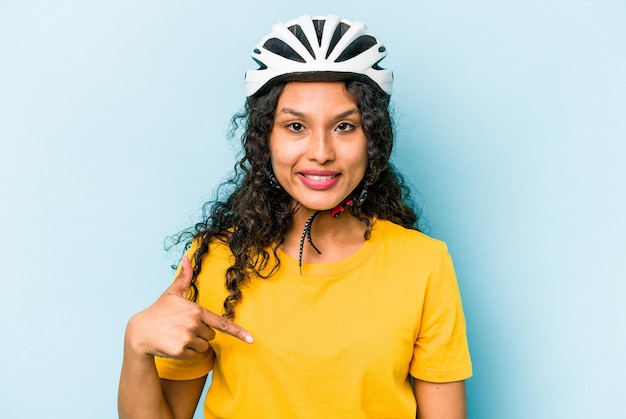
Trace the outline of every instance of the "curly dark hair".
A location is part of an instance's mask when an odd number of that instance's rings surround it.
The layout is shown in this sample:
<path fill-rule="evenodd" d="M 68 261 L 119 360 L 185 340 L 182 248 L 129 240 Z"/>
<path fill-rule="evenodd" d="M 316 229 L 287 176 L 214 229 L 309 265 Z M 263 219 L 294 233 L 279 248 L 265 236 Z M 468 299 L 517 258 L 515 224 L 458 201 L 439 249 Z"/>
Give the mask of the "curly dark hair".
<path fill-rule="evenodd" d="M 242 287 L 252 275 L 267 278 L 276 272 L 280 265 L 280 260 L 276 253 L 292 223 L 294 208 L 291 197 L 281 188 L 277 186 L 272 174 L 269 138 L 273 126 L 275 109 L 285 84 L 277 83 L 261 94 L 249 97 L 242 112 L 235 115 L 231 122 L 231 134 L 243 129 L 241 137 L 244 153 L 235 166 L 233 177 L 220 186 L 215 199 L 204 204 L 202 221 L 175 236 L 173 240 L 174 244 L 185 243 L 188 249 L 193 242 L 197 247 L 192 257 L 193 275 L 189 299 L 197 302 L 198 292 L 196 280 L 202 268 L 203 257 L 208 253 L 210 244 L 216 240 L 228 244 L 234 257 L 234 262 L 227 270 L 225 276 L 225 286 L 229 293 L 223 304 L 223 316 L 233 319 L 235 315 L 235 306 L 242 298 Z M 368 188 L 368 197 L 362 205 L 349 207 L 349 211 L 366 225 L 365 240 L 370 238 L 372 217 L 391 221 L 407 228 L 418 230 L 418 213 L 406 183 L 390 162 L 394 139 L 392 119 L 389 110 L 389 97 L 376 86 L 357 80 L 346 80 L 345 84 L 346 90 L 355 101 L 361 113 L 363 130 L 367 140 L 367 166 L 362 184 Z M 262 274 L 271 259 L 269 251 L 274 255 L 275 265 L 270 267 L 269 274 Z"/>

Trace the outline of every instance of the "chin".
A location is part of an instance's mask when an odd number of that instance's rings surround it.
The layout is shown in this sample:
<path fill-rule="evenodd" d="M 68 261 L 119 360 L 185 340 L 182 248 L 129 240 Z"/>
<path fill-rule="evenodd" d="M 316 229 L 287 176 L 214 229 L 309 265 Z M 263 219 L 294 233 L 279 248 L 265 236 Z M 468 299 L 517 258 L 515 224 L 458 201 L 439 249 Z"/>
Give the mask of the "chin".
<path fill-rule="evenodd" d="M 337 202 L 333 201 L 319 202 L 320 201 L 315 202 L 311 202 L 306 200 L 301 200 L 303 201 L 298 201 L 302 207 L 312 211 L 323 211 L 330 210 L 334 208 L 342 202 L 337 200 Z"/>
<path fill-rule="evenodd" d="M 342 194 L 316 191 L 304 191 L 300 193 L 292 195 L 293 202 L 298 202 L 302 207 L 312 211 L 324 211 L 333 209 L 344 201 L 349 195 L 351 191 L 348 191 Z"/>

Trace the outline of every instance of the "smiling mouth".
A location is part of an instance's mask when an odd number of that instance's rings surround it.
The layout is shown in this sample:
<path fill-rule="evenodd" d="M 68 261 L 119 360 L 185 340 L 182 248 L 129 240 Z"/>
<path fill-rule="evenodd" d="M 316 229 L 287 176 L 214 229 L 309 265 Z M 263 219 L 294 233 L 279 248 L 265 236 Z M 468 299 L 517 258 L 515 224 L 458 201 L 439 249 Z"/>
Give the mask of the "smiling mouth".
<path fill-rule="evenodd" d="M 332 175 L 328 175 L 324 176 L 319 175 L 303 174 L 303 176 L 309 179 L 316 181 L 323 181 L 332 179 L 336 176 Z"/>

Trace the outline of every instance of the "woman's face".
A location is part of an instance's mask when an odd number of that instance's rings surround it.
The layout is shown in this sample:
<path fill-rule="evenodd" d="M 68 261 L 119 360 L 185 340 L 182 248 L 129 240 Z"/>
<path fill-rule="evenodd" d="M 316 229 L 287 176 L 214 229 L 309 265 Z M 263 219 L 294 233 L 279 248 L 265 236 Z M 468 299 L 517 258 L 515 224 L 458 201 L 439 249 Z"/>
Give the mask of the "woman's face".
<path fill-rule="evenodd" d="M 361 115 L 355 102 L 347 93 L 343 82 L 289 82 L 278 100 L 272 129 L 269 140 L 273 170 L 279 183 L 293 199 L 309 210 L 329 210 L 340 204 L 359 184 L 364 176 L 367 162 L 367 141 L 362 128 Z"/>

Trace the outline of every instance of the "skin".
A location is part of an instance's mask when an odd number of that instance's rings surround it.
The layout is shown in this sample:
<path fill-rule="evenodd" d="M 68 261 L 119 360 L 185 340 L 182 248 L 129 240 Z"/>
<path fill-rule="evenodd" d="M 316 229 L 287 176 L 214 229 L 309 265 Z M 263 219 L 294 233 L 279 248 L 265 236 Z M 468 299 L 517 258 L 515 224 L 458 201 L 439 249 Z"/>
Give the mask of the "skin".
<path fill-rule="evenodd" d="M 217 330 L 231 335 L 248 343 L 253 343 L 253 338 L 246 330 L 232 322 L 190 301 L 185 298 L 192 276 L 192 269 L 189 259 L 184 257 L 182 261 L 182 269 L 172 284 L 159 298 L 154 304 L 131 318 L 126 329 L 124 348 L 124 355 L 118 395 L 118 409 L 120 418 L 190 418 L 194 412 L 206 378 L 184 381 L 172 381 L 162 380 L 158 377 L 154 362 L 154 356 L 162 356 L 179 359 L 188 359 L 196 353 L 209 350 L 209 341 L 213 339 Z"/>
<path fill-rule="evenodd" d="M 287 84 L 277 103 L 275 118 L 269 140 L 273 170 L 281 186 L 288 192 L 297 208 L 291 230 L 286 235 L 282 249 L 293 258 L 298 258 L 300 236 L 307 218 L 317 210 L 328 210 L 342 202 L 357 188 L 365 173 L 367 161 L 367 142 L 362 129 L 361 116 L 355 102 L 346 92 L 343 82 L 292 82 Z M 207 351 L 216 331 L 229 334 L 249 343 L 253 342 L 252 335 L 240 326 L 185 299 L 193 272 L 186 256 L 182 261 L 182 269 L 172 284 L 154 304 L 131 318 L 125 334 L 124 355 L 118 397 L 119 418 L 192 418 L 207 377 L 184 381 L 163 380 L 158 377 L 154 362 L 155 355 L 187 360 L 197 352 Z M 302 261 L 309 263 L 329 262 L 343 259 L 354 253 L 363 245 L 365 228 L 362 222 L 346 211 L 339 218 L 332 218 L 322 214 L 316 218 L 313 227 L 316 246 L 323 250 L 321 255 L 306 246 Z M 464 382 L 436 384 L 415 379 L 414 387 L 419 419 L 462 419 L 466 417 Z"/>
<path fill-rule="evenodd" d="M 417 403 L 417 419 L 467 419 L 466 406 L 465 381 L 461 381 L 446 383 L 433 383 L 415 379 L 414 382 L 414 390 Z"/>
<path fill-rule="evenodd" d="M 307 215 L 316 210 L 324 210 L 334 207 L 350 194 L 360 182 L 364 175 L 367 161 L 366 149 L 367 141 L 362 129 L 361 116 L 356 103 L 347 93 L 342 82 L 293 82 L 286 85 L 278 100 L 273 128 L 270 134 L 269 142 L 274 173 L 280 184 L 294 200 L 302 204 L 301 211 Z"/>
<path fill-rule="evenodd" d="M 291 82 L 286 85 L 277 103 L 275 118 L 269 140 L 274 174 L 281 185 L 299 206 L 294 216 L 294 222 L 284 241 L 283 250 L 294 258 L 298 257 L 300 235 L 308 217 L 317 210 L 328 210 L 343 202 L 358 186 L 365 173 L 367 161 L 367 141 L 362 128 L 361 115 L 355 102 L 347 93 L 343 82 Z M 316 245 L 326 250 L 320 254 L 305 246 L 303 262 L 318 263 L 340 260 L 355 252 L 364 242 L 365 225 L 345 211 L 341 217 L 333 218 L 323 215 L 316 218 L 313 227 Z"/>

